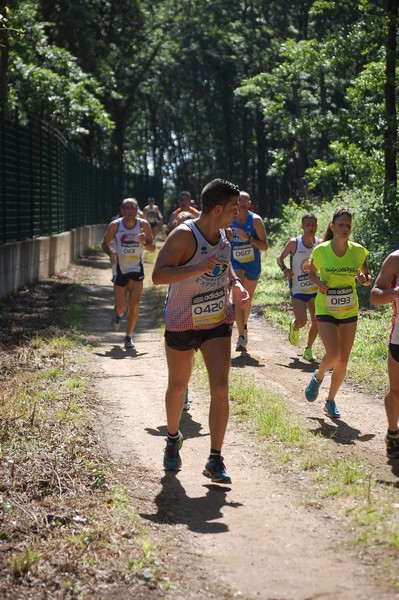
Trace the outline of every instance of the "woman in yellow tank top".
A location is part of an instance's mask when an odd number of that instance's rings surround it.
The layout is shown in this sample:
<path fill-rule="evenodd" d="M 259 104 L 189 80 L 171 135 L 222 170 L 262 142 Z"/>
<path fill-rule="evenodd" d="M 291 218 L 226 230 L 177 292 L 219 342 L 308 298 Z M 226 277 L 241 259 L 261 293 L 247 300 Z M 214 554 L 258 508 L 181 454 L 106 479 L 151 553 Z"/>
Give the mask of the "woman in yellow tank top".
<path fill-rule="evenodd" d="M 314 402 L 318 396 L 320 386 L 327 371 L 332 369 L 331 382 L 325 406 L 326 413 L 332 418 L 340 418 L 340 412 L 335 403 L 335 397 L 344 379 L 349 358 L 355 337 L 358 315 L 358 300 L 356 290 L 356 281 L 362 285 L 370 285 L 371 279 L 368 269 L 366 259 L 369 252 L 363 246 L 349 240 L 352 223 L 352 213 L 347 207 L 341 206 L 336 209 L 319 245 L 313 250 L 310 267 L 309 278 L 318 288 L 315 304 L 316 317 L 318 322 L 319 334 L 325 349 L 325 354 L 319 366 L 305 390 L 307 401 Z"/>

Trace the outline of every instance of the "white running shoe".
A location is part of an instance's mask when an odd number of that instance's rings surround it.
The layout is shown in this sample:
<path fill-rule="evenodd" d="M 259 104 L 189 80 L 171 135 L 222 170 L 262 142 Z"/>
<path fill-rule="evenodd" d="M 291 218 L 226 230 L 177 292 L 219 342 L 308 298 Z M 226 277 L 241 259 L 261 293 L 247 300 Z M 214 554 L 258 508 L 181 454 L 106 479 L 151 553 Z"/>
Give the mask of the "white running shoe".
<path fill-rule="evenodd" d="M 239 352 L 245 352 L 247 351 L 246 347 L 247 345 L 247 341 L 245 337 L 240 335 L 238 338 L 236 346 L 236 351 Z"/>

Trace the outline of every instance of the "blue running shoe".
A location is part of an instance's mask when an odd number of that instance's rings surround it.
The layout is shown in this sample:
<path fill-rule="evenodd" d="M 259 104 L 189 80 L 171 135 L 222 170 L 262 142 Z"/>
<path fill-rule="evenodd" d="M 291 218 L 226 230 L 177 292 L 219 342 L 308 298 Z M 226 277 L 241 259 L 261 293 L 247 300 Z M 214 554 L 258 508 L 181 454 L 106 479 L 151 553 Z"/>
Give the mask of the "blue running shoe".
<path fill-rule="evenodd" d="M 188 411 L 190 408 L 190 402 L 188 392 L 189 391 L 187 387 L 185 394 L 183 408 L 184 411 Z"/>
<path fill-rule="evenodd" d="M 125 349 L 135 349 L 134 342 L 133 344 L 132 336 L 126 335 L 124 339 L 124 345 Z"/>
<path fill-rule="evenodd" d="M 224 464 L 222 455 L 217 457 L 208 459 L 202 472 L 205 477 L 210 478 L 212 482 L 216 483 L 231 484 L 231 478 L 227 472 Z"/>
<path fill-rule="evenodd" d="M 334 400 L 327 400 L 324 408 L 325 412 L 332 418 L 340 418 L 341 414 L 340 411 L 336 405 Z"/>
<path fill-rule="evenodd" d="M 319 372 L 316 370 L 313 375 L 311 380 L 305 390 L 305 395 L 306 399 L 310 402 L 312 402 L 316 400 L 318 396 L 320 386 L 322 382 L 316 379 L 316 374 Z"/>
<path fill-rule="evenodd" d="M 167 443 L 165 448 L 164 455 L 163 463 L 165 471 L 178 471 L 181 469 L 182 463 L 179 452 L 182 446 L 183 442 L 183 436 L 179 430 L 177 441 L 172 441 L 167 438 Z"/>

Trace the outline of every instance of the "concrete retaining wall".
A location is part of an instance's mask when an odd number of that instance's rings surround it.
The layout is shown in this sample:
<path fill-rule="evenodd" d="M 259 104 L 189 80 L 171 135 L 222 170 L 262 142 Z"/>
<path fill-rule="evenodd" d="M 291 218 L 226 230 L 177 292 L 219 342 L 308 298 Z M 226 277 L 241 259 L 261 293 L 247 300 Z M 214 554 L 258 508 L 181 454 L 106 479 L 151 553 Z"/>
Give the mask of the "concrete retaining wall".
<path fill-rule="evenodd" d="M 39 280 L 45 279 L 67 268 L 69 264 L 84 254 L 88 248 L 101 242 L 107 225 L 92 225 L 75 229 L 68 232 L 47 237 L 42 237 L 26 241 L 0 245 L 0 298 L 4 298 L 11 293 Z"/>

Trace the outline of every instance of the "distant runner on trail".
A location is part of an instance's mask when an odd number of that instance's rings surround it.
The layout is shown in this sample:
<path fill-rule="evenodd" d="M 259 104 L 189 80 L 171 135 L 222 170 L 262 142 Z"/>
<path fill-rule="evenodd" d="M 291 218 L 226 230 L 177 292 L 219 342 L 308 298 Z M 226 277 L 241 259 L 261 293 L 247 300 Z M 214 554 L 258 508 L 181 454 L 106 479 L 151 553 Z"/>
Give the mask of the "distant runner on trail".
<path fill-rule="evenodd" d="M 171 232 L 160 251 L 153 270 L 154 285 L 169 284 L 164 310 L 165 329 L 165 348 L 169 374 L 168 385 L 165 397 L 168 435 L 164 456 L 164 467 L 166 471 L 179 471 L 182 463 L 180 456 L 183 438 L 179 428 L 184 396 L 192 370 L 194 352 L 200 349 L 207 369 L 210 389 L 209 427 L 210 431 L 210 453 L 202 473 L 216 483 L 231 483 L 231 479 L 226 470 L 221 452 L 229 415 L 229 401 L 228 378 L 231 354 L 231 338 L 234 316 L 229 297 L 230 287 L 237 302 L 241 305 L 249 302 L 249 295 L 231 266 L 231 246 L 228 228 L 238 211 L 239 188 L 226 180 L 216 179 L 205 185 L 201 195 L 202 212 L 198 218 L 184 222 Z"/>
<path fill-rule="evenodd" d="M 320 241 L 315 236 L 317 228 L 317 218 L 312 214 L 306 214 L 302 217 L 301 224 L 303 234 L 289 240 L 280 254 L 277 258 L 277 263 L 284 275 L 289 281 L 291 300 L 294 316 L 290 323 L 289 342 L 296 347 L 299 342 L 299 330 L 307 325 L 307 307 L 310 313 L 311 325 L 309 329 L 307 343 L 303 355 L 306 360 L 313 362 L 314 358 L 312 347 L 318 333 L 318 327 L 315 315 L 315 305 L 314 300 L 317 293 L 317 286 L 309 280 L 309 273 L 310 259 L 313 249 Z M 290 267 L 285 266 L 284 260 L 288 255 L 290 259 Z"/>
<path fill-rule="evenodd" d="M 263 219 L 257 214 L 250 210 L 251 200 L 250 195 L 245 191 L 240 191 L 239 206 L 239 213 L 232 223 L 231 228 L 233 232 L 232 245 L 232 265 L 237 275 L 242 281 L 244 288 L 248 291 L 251 301 L 242 307 L 238 306 L 235 307 L 235 316 L 238 333 L 238 337 L 236 345 L 236 351 L 241 352 L 247 352 L 248 334 L 248 330 L 247 325 L 251 309 L 251 303 L 261 272 L 261 262 L 260 251 L 266 251 L 268 247 L 267 235 Z"/>
<path fill-rule="evenodd" d="M 162 214 L 159 208 L 155 203 L 155 197 L 148 197 L 148 204 L 144 207 L 143 212 L 144 218 L 147 220 L 151 227 L 154 239 L 158 233 L 162 228 L 163 218 Z"/>
<path fill-rule="evenodd" d="M 114 289 L 115 313 L 112 320 L 112 325 L 115 331 L 119 331 L 122 317 L 128 307 L 126 332 L 124 343 L 125 349 L 134 349 L 132 337 L 139 313 L 139 307 L 143 286 L 144 272 L 142 258 L 143 250 L 154 252 L 155 244 L 151 228 L 146 220 L 137 217 L 138 203 L 135 198 L 126 198 L 121 205 L 121 217 L 114 220 L 107 227 L 102 243 L 102 249 L 109 257 L 112 265 L 116 265 L 116 274 L 114 280 Z"/>
<path fill-rule="evenodd" d="M 373 304 L 380 305 L 392 302 L 393 306 L 393 314 L 391 331 L 389 339 L 388 356 L 388 365 L 389 387 L 384 399 L 388 426 L 388 430 L 385 438 L 387 458 L 399 458 L 399 434 L 398 430 L 399 412 L 399 250 L 396 250 L 387 256 L 376 279 L 375 284 L 371 292 L 371 300 Z"/>
<path fill-rule="evenodd" d="M 172 212 L 169 218 L 168 222 L 166 226 L 166 233 L 169 234 L 178 224 L 178 219 L 179 215 L 183 212 L 189 212 L 192 216 L 194 218 L 199 216 L 199 212 L 192 204 L 191 192 L 186 191 L 180 191 L 178 197 L 178 208 Z"/>
<path fill-rule="evenodd" d="M 310 281 L 317 285 L 318 290 L 315 302 L 315 311 L 318 323 L 319 333 L 326 352 L 320 364 L 319 369 L 315 371 L 305 391 L 306 400 L 314 402 L 318 396 L 320 386 L 327 371 L 332 369 L 331 381 L 324 411 L 332 418 L 340 418 L 340 412 L 335 402 L 335 397 L 344 379 L 349 358 L 356 332 L 359 307 L 355 281 L 362 285 L 370 285 L 371 279 L 365 259 L 369 253 L 363 246 L 349 240 L 352 223 L 352 213 L 347 207 L 341 206 L 336 209 L 323 237 L 323 241 L 313 249 L 309 274 Z"/>

